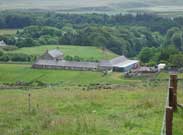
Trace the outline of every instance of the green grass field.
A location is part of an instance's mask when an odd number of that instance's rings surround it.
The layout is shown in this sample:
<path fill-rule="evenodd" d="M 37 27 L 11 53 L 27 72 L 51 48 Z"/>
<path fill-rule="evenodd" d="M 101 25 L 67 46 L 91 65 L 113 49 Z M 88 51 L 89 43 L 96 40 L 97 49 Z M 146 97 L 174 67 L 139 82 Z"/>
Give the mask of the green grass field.
<path fill-rule="evenodd" d="M 49 50 L 59 48 L 59 50 L 63 52 L 65 56 L 69 55 L 70 56 L 78 56 L 85 59 L 90 59 L 92 58 L 96 60 L 109 59 L 116 57 L 117 55 L 109 51 L 102 51 L 102 49 L 96 47 L 86 46 L 79 46 L 63 45 L 49 45 L 45 46 L 31 47 L 24 48 L 21 48 L 11 52 L 14 53 L 22 53 L 30 55 L 39 56 L 43 54 L 46 50 Z"/>
<path fill-rule="evenodd" d="M 121 83 L 125 83 L 128 82 L 123 79 L 122 78 L 122 74 L 118 73 L 113 73 L 106 76 L 103 76 L 103 73 L 99 72 L 81 71 L 58 70 L 45 70 L 33 69 L 32 70 L 31 65 L 16 64 L 0 64 L 0 83 L 6 83 L 10 82 L 13 83 L 20 81 L 24 81 L 28 82 L 33 80 L 36 79 L 39 81 L 45 82 L 48 83 L 57 83 L 62 82 L 65 84 L 71 85 L 72 84 L 81 84 L 100 83 L 117 83 L 117 84 Z M 131 80 L 133 84 L 135 82 L 139 82 L 139 80 Z"/>
<path fill-rule="evenodd" d="M 18 29 L 0 29 L 0 35 L 7 35 L 12 34 L 16 34 L 17 30 Z"/>
<path fill-rule="evenodd" d="M 24 81 L 28 82 L 37 78 L 37 80 L 48 83 L 60 83 L 60 85 L 38 89 L 31 88 L 28 92 L 27 90 L 13 89 L 14 88 L 0 90 L 0 133 L 4 135 L 30 135 L 34 134 L 45 135 L 121 135 L 159 135 L 161 130 L 165 101 L 166 97 L 167 83 L 166 81 L 161 82 L 151 81 L 146 78 L 138 79 L 125 79 L 121 73 L 113 73 L 106 76 L 98 72 L 85 72 L 77 71 L 55 70 L 39 70 L 30 68 L 31 65 L 17 64 L 0 64 L 0 85 L 4 83 L 14 83 L 18 81 Z M 181 122 L 183 124 L 183 112 L 180 108 L 174 115 L 174 134 L 179 135 L 183 134 Z M 85 87 L 95 83 L 104 84 L 120 84 L 121 86 L 108 89 L 103 88 L 89 89 L 82 89 Z M 179 84 L 178 99 L 179 103 L 183 103 L 182 83 Z M 31 112 L 28 111 L 28 93 L 31 93 Z M 155 77 L 165 79 L 169 76 L 167 73 L 162 73 Z"/>
<path fill-rule="evenodd" d="M 138 90 L 109 90 L 83 91 L 78 89 L 66 90 L 59 88 L 55 88 L 51 89 L 31 90 L 31 113 L 28 113 L 27 92 L 19 90 L 6 90 L 0 91 L 0 122 L 0 130 L 1 134 L 12 135 L 20 134 L 27 135 L 37 134 L 42 135 L 112 135 L 117 135 L 121 134 L 126 135 L 158 135 L 160 132 L 163 113 L 163 108 L 164 94 L 163 90 L 158 91 L 154 89 Z"/>

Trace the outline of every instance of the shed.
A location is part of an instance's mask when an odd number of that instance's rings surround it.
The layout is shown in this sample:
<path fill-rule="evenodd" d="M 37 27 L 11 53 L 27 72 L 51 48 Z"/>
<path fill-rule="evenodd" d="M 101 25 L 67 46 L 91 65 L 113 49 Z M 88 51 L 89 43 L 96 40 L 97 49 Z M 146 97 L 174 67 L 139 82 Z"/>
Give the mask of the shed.
<path fill-rule="evenodd" d="M 164 69 L 165 69 L 166 65 L 167 64 L 161 63 L 157 65 L 158 71 L 160 71 Z"/>

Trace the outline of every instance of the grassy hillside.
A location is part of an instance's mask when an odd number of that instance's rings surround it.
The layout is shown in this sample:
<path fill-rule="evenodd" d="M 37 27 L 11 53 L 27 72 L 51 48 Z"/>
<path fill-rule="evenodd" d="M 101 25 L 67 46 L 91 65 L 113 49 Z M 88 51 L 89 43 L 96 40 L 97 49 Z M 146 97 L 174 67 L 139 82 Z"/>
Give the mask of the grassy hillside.
<path fill-rule="evenodd" d="M 109 51 L 102 51 L 102 49 L 94 47 L 86 46 L 78 46 L 62 45 L 50 45 L 46 46 L 30 47 L 18 49 L 14 51 L 11 52 L 14 53 L 22 53 L 30 55 L 40 56 L 41 55 L 47 50 L 55 49 L 57 48 L 64 53 L 65 56 L 69 55 L 70 56 L 78 56 L 85 59 L 89 59 L 92 58 L 97 60 L 106 59 L 110 59 L 116 57 L 117 55 Z"/>
<path fill-rule="evenodd" d="M 148 79 L 126 79 L 119 73 L 113 73 L 103 77 L 103 73 L 91 72 L 71 71 L 57 70 L 41 70 L 31 69 L 29 65 L 7 64 L 0 64 L 0 84 L 13 83 L 20 81 L 24 81 L 28 82 L 35 79 L 42 82 L 48 83 L 59 83 L 59 85 L 38 89 L 31 88 L 29 92 L 25 90 L 13 89 L 13 88 L 6 90 L 7 89 L 0 90 L 0 125 L 0 133 L 8 135 L 20 134 L 25 135 L 37 134 L 42 135 L 55 135 L 59 134 L 68 135 L 117 135 L 121 134 L 128 135 L 132 135 L 136 134 L 141 135 L 159 135 L 161 130 L 165 100 L 166 98 L 167 82 L 148 81 Z M 174 133 L 178 135 L 183 135 L 181 122 L 183 122 L 182 115 L 182 110 L 180 110 L 175 114 L 174 121 Z M 116 84 L 121 85 L 116 87 L 100 88 L 99 87 L 84 89 L 95 84 L 110 84 L 112 87 Z M 182 86 L 180 82 L 178 94 L 179 96 L 179 103 L 183 103 L 183 94 L 181 91 Z M 28 93 L 31 93 L 31 112 L 28 111 Z M 164 73 L 157 77 L 163 79 L 168 77 L 168 75 Z"/>
<path fill-rule="evenodd" d="M 31 90 L 31 112 L 28 114 L 28 103 L 27 98 L 28 92 L 19 90 L 6 90 L 0 91 L 0 112 L 1 116 L 0 119 L 1 123 L 0 130 L 1 134 L 12 135 L 16 134 L 29 135 L 33 134 L 46 135 L 57 135 L 59 134 L 66 135 L 117 135 L 121 134 L 126 135 L 132 135 L 136 134 L 141 135 L 158 135 L 160 132 L 163 113 L 163 109 L 164 94 L 163 90 L 159 91 L 154 89 L 132 90 L 131 91 L 123 89 L 109 90 L 83 91 L 79 89 L 65 90 L 61 88 L 55 88 L 51 89 Z"/>
<path fill-rule="evenodd" d="M 40 81 L 48 83 L 60 83 L 60 86 L 53 87 L 36 90 L 33 89 L 30 91 L 31 95 L 31 112 L 28 114 L 28 103 L 27 99 L 28 91 L 18 90 L 4 90 L 0 91 L 0 113 L 1 115 L 0 120 L 1 124 L 0 128 L 0 132 L 7 135 L 18 134 L 28 135 L 32 133 L 42 135 L 52 135 L 56 134 L 71 135 L 119 135 L 117 134 L 132 135 L 137 134 L 144 135 L 148 134 L 149 135 L 159 134 L 160 132 L 162 120 L 165 95 L 164 88 L 167 86 L 158 84 L 153 88 L 149 85 L 144 86 L 142 81 L 134 79 L 130 80 L 122 78 L 121 74 L 114 73 L 103 77 L 103 73 L 91 72 L 69 71 L 57 70 L 39 70 L 31 69 L 30 65 L 0 64 L 0 83 L 14 82 L 19 81 L 30 81 L 36 78 Z M 102 88 L 83 90 L 86 86 L 95 83 L 103 84 L 105 83 L 122 85 L 124 86 L 111 88 L 107 90 Z"/>
<path fill-rule="evenodd" d="M 4 35 L 11 34 L 9 35 L 13 34 L 16 34 L 17 30 L 18 29 L 0 29 L 0 35 Z"/>

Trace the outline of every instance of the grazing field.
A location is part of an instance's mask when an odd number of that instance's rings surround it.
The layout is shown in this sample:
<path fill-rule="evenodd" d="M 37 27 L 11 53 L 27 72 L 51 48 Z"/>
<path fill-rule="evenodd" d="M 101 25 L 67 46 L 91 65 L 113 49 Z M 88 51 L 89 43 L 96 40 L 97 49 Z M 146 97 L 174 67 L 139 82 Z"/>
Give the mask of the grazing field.
<path fill-rule="evenodd" d="M 69 55 L 70 56 L 78 56 L 84 59 L 92 59 L 92 58 L 96 60 L 109 59 L 116 57 L 117 55 L 109 51 L 108 50 L 104 51 L 101 49 L 96 47 L 84 46 L 79 46 L 63 45 L 49 45 L 45 46 L 31 47 L 21 48 L 11 52 L 14 53 L 22 53 L 30 55 L 39 56 L 43 54 L 46 50 L 56 49 L 56 48 L 63 52 L 65 56 Z"/>
<path fill-rule="evenodd" d="M 31 90 L 31 113 L 28 112 L 28 91 L 18 90 L 4 90 L 0 91 L 0 126 L 0 130 L 1 134 L 12 135 L 20 134 L 25 135 L 37 134 L 42 135 L 59 135 L 57 134 L 67 135 L 117 135 L 121 134 L 126 135 L 132 135 L 136 134 L 141 135 L 159 135 L 161 128 L 163 113 L 163 109 L 165 93 L 163 86 L 156 88 L 139 88 L 135 86 L 133 87 L 109 90 L 97 89 L 89 91 L 84 91 L 78 88 L 71 88 L 67 89 L 60 87 L 47 88 L 38 90 Z"/>
<path fill-rule="evenodd" d="M 13 135 L 19 134 L 26 135 L 36 134 L 43 135 L 55 135 L 59 134 L 68 135 L 117 135 L 121 134 L 126 135 L 159 135 L 161 130 L 167 86 L 167 81 L 153 81 L 141 78 L 141 79 L 136 78 L 128 79 L 124 78 L 121 73 L 114 73 L 104 76 L 103 73 L 95 72 L 68 71 L 60 70 L 39 70 L 30 68 L 31 65 L 17 64 L 0 64 L 0 85 L 9 83 L 10 85 L 17 82 L 22 81 L 28 82 L 35 79 L 42 82 L 50 83 L 59 83 L 59 85 L 53 85 L 45 87 L 39 89 L 31 88 L 28 91 L 24 89 L 14 88 L 4 89 L 0 90 L 0 134 Z M 174 134 L 179 135 L 183 134 L 181 123 L 183 122 L 182 115 L 182 110 L 180 110 L 175 114 L 174 123 Z M 183 92 L 181 91 L 182 85 L 179 85 L 179 102 L 183 102 Z M 169 75 L 164 75 L 167 73 L 162 73 L 154 77 L 165 79 Z M 102 86 L 101 84 L 105 84 L 104 86 L 112 86 L 116 84 L 120 86 L 114 87 L 95 87 L 98 86 Z M 30 113 L 29 108 L 28 93 L 30 93 Z M 94 84 L 94 89 L 90 88 Z"/>
<path fill-rule="evenodd" d="M 117 84 L 121 83 L 125 83 L 128 82 L 122 79 L 122 75 L 119 73 L 114 73 L 104 76 L 103 73 L 99 72 L 81 71 L 58 70 L 45 70 L 33 69 L 32 70 L 31 65 L 16 64 L 0 64 L 0 83 L 9 83 L 7 82 L 14 83 L 19 81 L 23 81 L 28 82 L 34 80 L 34 79 L 40 81 L 48 83 L 61 83 L 70 85 L 73 84 L 81 84 L 100 83 L 117 83 Z M 131 79 L 132 83 L 139 82 L 139 80 L 132 80 Z"/>
<path fill-rule="evenodd" d="M 18 29 L 0 29 L 0 35 L 5 35 L 12 34 L 16 34 L 17 30 Z"/>

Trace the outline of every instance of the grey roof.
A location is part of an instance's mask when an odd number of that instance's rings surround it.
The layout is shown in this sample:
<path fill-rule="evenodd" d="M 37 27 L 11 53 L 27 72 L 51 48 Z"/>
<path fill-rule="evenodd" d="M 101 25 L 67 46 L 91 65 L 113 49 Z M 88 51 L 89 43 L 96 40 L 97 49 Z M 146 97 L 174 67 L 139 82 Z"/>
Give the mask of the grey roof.
<path fill-rule="evenodd" d="M 104 67 L 112 67 L 112 65 L 110 61 L 108 60 L 103 60 L 99 62 L 99 66 Z"/>
<path fill-rule="evenodd" d="M 0 41 L 0 46 L 6 46 L 6 43 L 4 41 Z"/>
<path fill-rule="evenodd" d="M 120 56 L 111 60 L 110 61 L 113 67 L 121 67 L 122 68 L 127 67 L 133 64 L 135 64 L 139 62 L 138 60 L 130 60 L 124 56 Z"/>
<path fill-rule="evenodd" d="M 57 49 L 55 49 L 53 50 L 48 51 L 48 54 L 54 58 L 56 58 L 64 54 Z"/>
<path fill-rule="evenodd" d="M 94 62 L 82 62 L 68 61 L 63 61 L 49 60 L 39 60 L 33 65 L 44 65 L 49 66 L 64 67 L 68 67 L 83 68 L 96 68 L 98 67 L 98 63 Z"/>
<path fill-rule="evenodd" d="M 110 61 L 112 65 L 115 65 L 125 61 L 128 60 L 125 56 L 120 56 L 118 57 L 117 57 L 111 60 Z"/>

